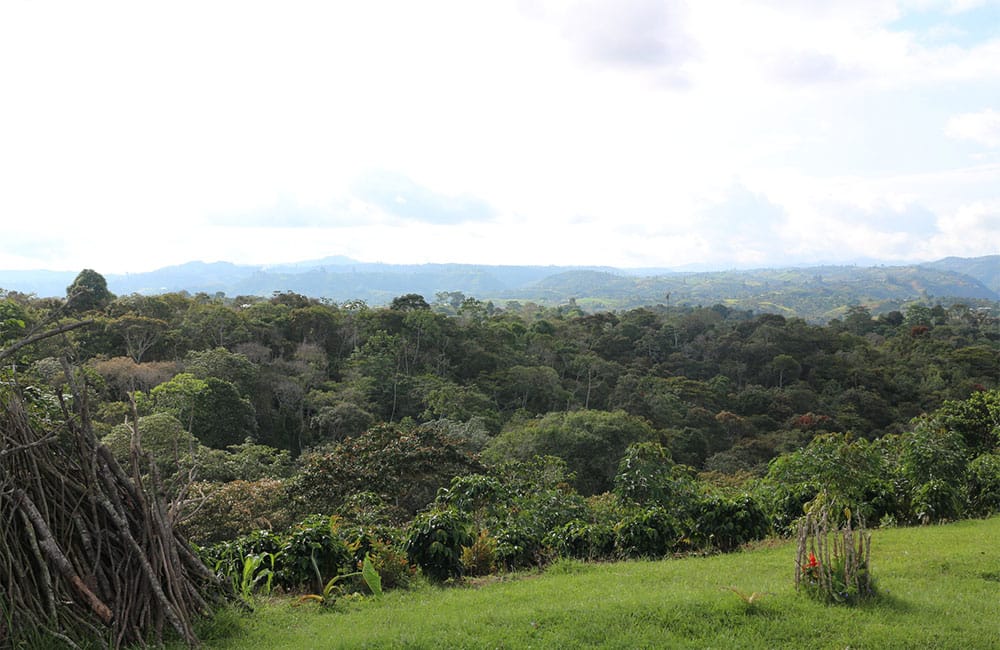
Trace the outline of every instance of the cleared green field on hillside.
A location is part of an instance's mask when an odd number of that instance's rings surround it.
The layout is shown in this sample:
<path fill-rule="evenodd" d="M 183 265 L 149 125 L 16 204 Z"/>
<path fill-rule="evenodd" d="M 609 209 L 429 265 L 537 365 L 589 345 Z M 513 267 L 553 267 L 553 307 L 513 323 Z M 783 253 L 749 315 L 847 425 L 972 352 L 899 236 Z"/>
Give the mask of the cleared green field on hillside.
<path fill-rule="evenodd" d="M 440 588 L 427 585 L 405 592 L 389 592 L 382 601 L 341 602 L 326 611 L 310 605 L 293 606 L 287 598 L 263 602 L 252 615 L 224 612 L 215 622 L 204 647 L 221 649 L 328 648 L 560 648 L 583 647 L 642 648 L 1000 648 L 1000 517 L 941 526 L 874 531 L 872 566 L 882 596 L 875 602 L 859 607 L 828 606 L 810 600 L 793 589 L 794 545 L 788 541 L 733 554 L 657 561 L 602 564 L 558 563 L 541 575 L 522 575 L 509 580 L 478 585 Z M 751 606 L 730 589 L 764 593 Z"/>

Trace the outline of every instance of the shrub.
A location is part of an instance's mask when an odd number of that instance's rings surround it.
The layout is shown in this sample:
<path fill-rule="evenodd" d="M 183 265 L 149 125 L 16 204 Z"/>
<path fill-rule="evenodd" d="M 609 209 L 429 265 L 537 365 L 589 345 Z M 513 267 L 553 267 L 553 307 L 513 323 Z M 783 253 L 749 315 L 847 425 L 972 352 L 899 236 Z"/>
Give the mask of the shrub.
<path fill-rule="evenodd" d="M 339 534 L 339 521 L 337 517 L 327 517 L 315 515 L 308 517 L 291 528 L 280 550 L 280 555 L 276 573 L 279 584 L 288 587 L 295 588 L 313 584 L 317 591 L 321 591 L 328 578 L 353 571 L 355 564 L 354 553 L 358 544 L 348 544 Z"/>
<path fill-rule="evenodd" d="M 704 499 L 699 503 L 698 512 L 692 537 L 692 542 L 699 546 L 706 545 L 724 552 L 732 550 L 747 542 L 764 538 L 768 533 L 770 528 L 767 516 L 752 497 L 747 494 L 736 498 L 729 498 L 718 496 L 711 496 Z"/>
<path fill-rule="evenodd" d="M 463 449 L 460 441 L 453 439 L 434 427 L 406 424 L 384 425 L 377 426 L 362 434 L 302 455 L 299 460 L 301 470 L 289 486 L 292 496 L 310 508 L 318 508 L 324 511 L 339 511 L 350 495 L 366 491 L 374 492 L 386 503 L 392 503 L 410 515 L 427 506 L 434 498 L 439 488 L 447 486 L 454 476 L 480 471 L 481 467 L 477 460 Z"/>
<path fill-rule="evenodd" d="M 913 513 L 918 521 L 924 524 L 941 521 L 956 519 L 960 517 L 962 512 L 962 496 L 959 488 L 941 479 L 933 479 L 918 486 L 913 490 L 912 503 Z"/>
<path fill-rule="evenodd" d="M 980 516 L 987 516 L 1000 510 L 1000 454 L 982 454 L 971 462 L 968 467 L 968 492 L 971 512 Z"/>
<path fill-rule="evenodd" d="M 546 529 L 526 526 L 523 521 L 515 520 L 509 522 L 497 531 L 496 537 L 497 541 L 496 559 L 498 567 L 508 570 L 542 566 L 547 563 L 551 555 L 550 550 L 545 544 Z"/>
<path fill-rule="evenodd" d="M 410 563 L 401 547 L 389 541 L 381 539 L 373 539 L 367 553 L 372 565 L 382 579 L 382 589 L 404 589 L 410 586 L 410 582 L 416 570 Z"/>
<path fill-rule="evenodd" d="M 577 518 L 550 532 L 545 539 L 546 544 L 562 557 L 569 557 L 585 560 L 595 560 L 611 558 L 614 554 L 615 542 L 615 531 L 611 525 L 599 523 L 591 523 Z"/>
<path fill-rule="evenodd" d="M 245 565 L 245 559 L 252 556 L 261 557 L 268 556 L 275 557 L 277 563 L 277 556 L 284 543 L 282 537 L 270 531 L 260 530 L 240 537 L 234 540 L 222 542 L 199 549 L 199 554 L 208 566 L 212 568 L 219 575 L 233 580 L 241 576 Z"/>
<path fill-rule="evenodd" d="M 180 527 L 191 540 L 199 544 L 214 543 L 248 534 L 256 530 L 283 530 L 292 523 L 292 512 L 287 508 L 288 502 L 282 481 L 274 478 L 254 481 L 239 480 L 219 485 L 202 483 L 193 486 L 195 490 L 204 493 L 205 497 L 197 509 L 184 519 Z"/>
<path fill-rule="evenodd" d="M 673 550 L 680 536 L 675 521 L 668 511 L 658 506 L 652 506 L 629 515 L 622 519 L 614 528 L 615 538 L 615 551 L 618 556 L 624 558 L 636 558 L 641 557 L 656 558 L 664 556 Z"/>
<path fill-rule="evenodd" d="M 490 535 L 486 529 L 480 531 L 478 536 L 471 546 L 463 546 L 462 551 L 462 565 L 466 574 L 474 576 L 488 575 L 495 570 L 495 564 L 497 544 L 497 540 Z"/>
<path fill-rule="evenodd" d="M 425 575 L 432 580 L 442 582 L 450 578 L 460 578 L 463 572 L 462 557 L 462 547 L 471 545 L 474 541 L 469 531 L 470 524 L 465 514 L 453 509 L 445 509 L 426 513 L 416 516 L 409 526 L 405 548 L 409 561 L 420 568 Z"/>

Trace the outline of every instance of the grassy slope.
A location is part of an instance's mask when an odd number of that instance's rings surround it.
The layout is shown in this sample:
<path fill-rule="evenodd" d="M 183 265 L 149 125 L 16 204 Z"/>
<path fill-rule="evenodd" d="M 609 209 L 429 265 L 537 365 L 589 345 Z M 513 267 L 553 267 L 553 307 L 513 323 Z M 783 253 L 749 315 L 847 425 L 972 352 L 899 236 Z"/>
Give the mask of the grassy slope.
<path fill-rule="evenodd" d="M 884 595 L 877 603 L 856 608 L 825 606 L 796 594 L 792 583 L 794 548 L 790 543 L 730 555 L 655 562 L 628 562 L 599 565 L 561 563 L 544 575 L 472 588 L 424 588 L 388 594 L 382 602 L 339 603 L 333 610 L 320 612 L 313 606 L 294 607 L 278 599 L 239 621 L 240 631 L 231 637 L 206 643 L 206 648 L 356 648 L 360 647 L 451 648 L 548 648 L 594 646 L 621 648 L 663 647 L 722 648 L 1000 648 L 1000 516 L 986 521 L 971 521 L 936 527 L 875 531 L 872 567 Z M 745 592 L 762 591 L 769 594 L 750 607 L 727 588 L 731 585 Z"/>

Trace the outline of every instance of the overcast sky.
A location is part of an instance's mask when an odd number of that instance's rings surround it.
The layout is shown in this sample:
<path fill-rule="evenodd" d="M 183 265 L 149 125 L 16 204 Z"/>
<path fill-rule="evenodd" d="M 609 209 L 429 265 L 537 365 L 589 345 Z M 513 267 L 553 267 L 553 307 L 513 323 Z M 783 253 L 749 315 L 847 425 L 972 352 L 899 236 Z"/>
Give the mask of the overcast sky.
<path fill-rule="evenodd" d="M 1000 253 L 1000 1 L 766 0 L 399 1 L 145 2 L 5 0 L 0 9 L 0 268 L 137 272 L 193 260 L 272 264 L 341 254 L 365 261 L 680 267 L 693 264 L 721 268 L 877 260 L 916 261 Z"/>

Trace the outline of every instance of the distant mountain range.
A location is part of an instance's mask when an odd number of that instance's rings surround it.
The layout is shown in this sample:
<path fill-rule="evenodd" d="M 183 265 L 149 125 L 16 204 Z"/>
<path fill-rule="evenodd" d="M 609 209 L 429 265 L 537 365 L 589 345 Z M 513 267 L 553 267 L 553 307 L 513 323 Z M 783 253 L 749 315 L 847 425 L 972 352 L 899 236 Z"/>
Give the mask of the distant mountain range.
<path fill-rule="evenodd" d="M 290 291 L 340 302 L 359 298 L 372 306 L 387 304 L 396 296 L 417 292 L 431 302 L 439 292 L 457 292 L 501 305 L 510 300 L 551 305 L 564 304 L 573 298 L 583 309 L 622 309 L 651 304 L 690 305 L 724 304 L 731 307 L 824 320 L 840 315 L 849 305 L 865 305 L 877 312 L 895 309 L 913 300 L 981 302 L 991 306 L 1000 300 L 1000 255 L 972 258 L 948 258 L 929 263 L 898 266 L 827 266 L 709 272 L 687 272 L 664 269 L 618 269 L 609 267 L 503 266 L 456 264 L 401 265 L 361 262 L 340 256 L 276 266 L 237 265 L 226 262 L 191 262 L 143 273 L 105 275 L 110 291 L 119 295 L 132 293 L 155 294 L 181 291 L 236 296 L 269 296 L 276 292 Z M 77 273 L 46 271 L 0 271 L 0 287 L 43 296 L 62 296 Z"/>

